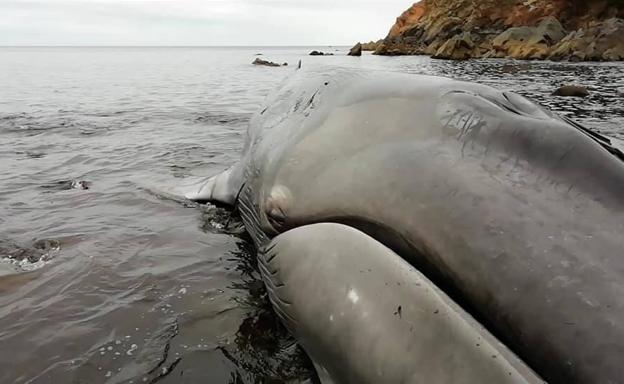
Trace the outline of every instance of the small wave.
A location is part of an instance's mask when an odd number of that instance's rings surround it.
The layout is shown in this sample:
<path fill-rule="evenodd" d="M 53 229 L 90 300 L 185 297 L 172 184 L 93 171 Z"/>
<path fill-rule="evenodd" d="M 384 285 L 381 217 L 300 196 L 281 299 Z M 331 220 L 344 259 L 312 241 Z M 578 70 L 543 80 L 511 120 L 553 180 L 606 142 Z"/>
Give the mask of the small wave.
<path fill-rule="evenodd" d="M 235 114 L 223 112 L 224 113 L 214 112 L 208 112 L 192 117 L 192 121 L 199 123 L 205 123 L 217 125 L 230 125 L 237 126 L 246 124 L 250 118 L 250 114 Z"/>
<path fill-rule="evenodd" d="M 21 133 L 27 136 L 33 136 L 54 131 L 63 131 L 73 135 L 90 135 L 109 132 L 110 125 L 103 122 L 95 121 L 79 116 L 51 115 L 35 113 L 31 114 L 23 113 L 15 113 L 17 114 L 0 115 L 0 132 L 15 133 Z"/>

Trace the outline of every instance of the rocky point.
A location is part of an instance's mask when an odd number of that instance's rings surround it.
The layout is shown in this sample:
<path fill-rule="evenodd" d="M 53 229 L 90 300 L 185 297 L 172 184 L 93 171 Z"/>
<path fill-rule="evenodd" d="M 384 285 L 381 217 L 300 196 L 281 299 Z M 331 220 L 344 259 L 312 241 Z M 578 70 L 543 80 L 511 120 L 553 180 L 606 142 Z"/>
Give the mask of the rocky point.
<path fill-rule="evenodd" d="M 473 58 L 509 58 L 535 60 L 606 61 L 624 60 L 624 0 L 423 0 L 414 4 L 398 17 L 385 39 L 375 44 L 375 55 L 428 55 L 438 58 L 459 60 Z"/>

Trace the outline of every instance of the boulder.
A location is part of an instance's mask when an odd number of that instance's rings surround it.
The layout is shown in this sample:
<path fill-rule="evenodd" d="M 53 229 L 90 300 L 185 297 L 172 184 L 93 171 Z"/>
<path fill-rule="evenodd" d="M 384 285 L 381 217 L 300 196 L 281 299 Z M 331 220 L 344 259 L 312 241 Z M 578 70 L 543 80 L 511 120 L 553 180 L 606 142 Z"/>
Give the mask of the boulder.
<path fill-rule="evenodd" d="M 555 46 L 549 56 L 550 59 L 557 60 L 601 61 L 615 61 L 624 60 L 624 19 L 612 18 L 602 22 L 598 22 L 585 29 L 580 29 L 567 35 L 557 46 Z"/>
<path fill-rule="evenodd" d="M 464 60 L 473 57 L 473 52 L 475 48 L 475 44 L 472 39 L 470 32 L 465 32 L 455 36 L 445 42 L 436 52 L 432 58 L 458 60 Z"/>
<path fill-rule="evenodd" d="M 564 85 L 554 91 L 553 96 L 574 97 L 585 97 L 589 95 L 589 93 L 586 87 L 577 85 Z"/>
<path fill-rule="evenodd" d="M 518 59 L 544 59 L 549 55 L 550 47 L 562 40 L 566 35 L 564 28 L 558 20 L 552 17 L 547 17 L 534 27 L 530 27 L 526 26 L 509 28 L 494 38 L 491 43 L 492 48 L 495 52 L 494 56 L 502 57 L 507 56 Z"/>
<path fill-rule="evenodd" d="M 358 42 L 355 46 L 351 48 L 348 54 L 350 56 L 361 56 L 362 54 L 362 44 Z"/>

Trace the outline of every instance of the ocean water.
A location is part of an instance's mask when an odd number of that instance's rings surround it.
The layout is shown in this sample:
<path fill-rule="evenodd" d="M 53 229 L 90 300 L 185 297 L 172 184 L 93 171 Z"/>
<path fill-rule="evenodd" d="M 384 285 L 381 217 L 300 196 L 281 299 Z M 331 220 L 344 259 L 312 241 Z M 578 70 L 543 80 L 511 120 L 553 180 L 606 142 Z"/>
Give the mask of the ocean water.
<path fill-rule="evenodd" d="M 619 146 L 624 138 L 624 65 L 615 63 L 580 63 L 520 62 L 504 60 L 441 61 L 423 57 L 379 57 L 366 54 L 360 58 L 346 57 L 347 47 L 159 48 L 4 48 L 0 48 L 0 383 L 257 383 L 304 382 L 313 376 L 307 358 L 273 315 L 256 270 L 254 252 L 236 216 L 223 208 L 175 199 L 163 193 L 185 177 L 211 175 L 235 162 L 242 147 L 247 122 L 265 98 L 302 61 L 303 66 L 334 65 L 437 75 L 484 83 L 520 93 L 611 137 Z M 558 85 L 573 83 L 590 87 L 589 98 L 562 98 L 549 95 Z M 266 59 L 290 65 L 273 69 L 250 65 L 259 52 Z M 311 57 L 306 54 L 313 49 L 334 52 L 335 56 Z"/>

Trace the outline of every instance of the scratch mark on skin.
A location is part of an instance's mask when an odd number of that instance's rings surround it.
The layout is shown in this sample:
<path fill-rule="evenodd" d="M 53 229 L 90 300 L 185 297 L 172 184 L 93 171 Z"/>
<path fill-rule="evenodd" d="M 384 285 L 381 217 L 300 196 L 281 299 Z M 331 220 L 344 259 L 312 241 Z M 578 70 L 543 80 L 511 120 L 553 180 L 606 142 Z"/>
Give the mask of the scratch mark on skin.
<path fill-rule="evenodd" d="M 293 111 L 294 112 L 298 111 L 301 104 L 302 100 L 300 97 L 296 102 L 294 106 Z"/>
<path fill-rule="evenodd" d="M 456 112 L 446 115 L 448 116 L 448 120 L 446 122 L 444 126 L 445 128 L 449 128 L 453 120 L 457 114 L 461 113 L 461 111 L 454 111 Z"/>
<path fill-rule="evenodd" d="M 465 116 L 467 116 L 467 117 L 464 122 L 461 129 L 461 133 L 457 139 L 461 139 L 472 127 L 472 122 L 475 117 L 474 113 L 468 112 L 463 116 L 462 117 L 462 121 Z M 457 122 L 461 122 L 461 120 Z"/>
<path fill-rule="evenodd" d="M 558 163 L 564 160 L 574 149 L 574 145 L 572 146 L 571 146 L 561 155 L 557 161 Z"/>
<path fill-rule="evenodd" d="M 461 141 L 462 137 L 466 134 L 467 129 L 471 128 L 466 126 L 466 122 L 468 121 L 470 120 L 472 113 L 468 111 L 461 111 L 457 114 L 461 114 L 460 115 L 457 119 L 456 124 L 455 124 L 460 133 L 458 134 L 457 139 Z M 462 125 L 462 121 L 463 121 L 465 117 L 467 117 L 466 121 Z"/>
<path fill-rule="evenodd" d="M 486 126 L 487 124 L 479 118 L 479 121 L 467 129 L 466 137 L 463 143 L 461 153 L 462 151 L 462 158 L 464 155 L 464 151 L 467 144 L 471 142 L 471 148 L 475 149 L 474 148 L 474 143 L 480 133 L 482 128 Z"/>
<path fill-rule="evenodd" d="M 491 144 L 494 139 L 495 136 L 500 132 L 501 128 L 501 123 L 498 124 L 498 125 L 493 131 L 490 135 L 487 142 L 485 147 L 484 156 L 486 156 L 488 155 Z"/>
<path fill-rule="evenodd" d="M 318 92 L 318 90 L 314 92 L 314 93 L 309 100 L 306 106 L 306 108 L 312 108 L 313 110 L 314 106 L 312 105 L 313 103 L 314 99 Z"/>
<path fill-rule="evenodd" d="M 402 307 L 400 304 L 397 308 L 397 310 L 392 314 L 397 315 L 398 315 L 400 319 L 401 317 L 402 319 Z"/>

